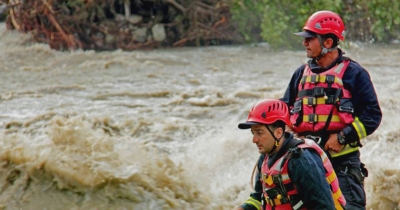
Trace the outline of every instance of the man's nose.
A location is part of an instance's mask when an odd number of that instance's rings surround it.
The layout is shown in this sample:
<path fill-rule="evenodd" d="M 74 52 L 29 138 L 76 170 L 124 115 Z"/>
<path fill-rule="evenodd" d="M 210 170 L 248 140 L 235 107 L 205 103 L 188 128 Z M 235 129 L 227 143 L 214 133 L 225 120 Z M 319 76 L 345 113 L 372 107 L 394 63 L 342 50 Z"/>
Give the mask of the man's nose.
<path fill-rule="evenodd" d="M 259 140 L 254 134 L 252 140 L 253 143 L 257 143 Z"/>

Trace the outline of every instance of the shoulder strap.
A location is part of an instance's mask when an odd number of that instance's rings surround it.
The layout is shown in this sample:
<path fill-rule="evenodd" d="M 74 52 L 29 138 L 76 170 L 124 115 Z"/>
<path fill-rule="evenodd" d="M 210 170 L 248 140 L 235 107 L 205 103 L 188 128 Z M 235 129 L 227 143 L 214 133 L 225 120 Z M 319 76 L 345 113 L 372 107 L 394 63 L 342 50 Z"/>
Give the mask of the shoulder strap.
<path fill-rule="evenodd" d="M 300 144 L 304 143 L 304 140 L 295 138 L 293 138 L 286 144 L 285 149 L 287 151 L 281 163 L 280 167 L 279 174 L 274 180 L 274 182 L 278 188 L 279 188 L 283 198 L 287 198 L 288 197 L 286 188 L 285 187 L 282 181 L 282 176 L 281 174 L 283 165 L 285 164 L 292 155 L 294 151 L 302 148 L 296 147 Z"/>
<path fill-rule="evenodd" d="M 296 138 L 292 138 L 287 144 L 285 148 L 288 152 L 288 150 L 295 147 L 300 144 L 304 143 L 306 142 L 302 139 Z"/>
<path fill-rule="evenodd" d="M 283 162 L 282 160 L 280 168 L 281 170 L 284 164 L 292 155 L 294 151 L 298 148 L 297 146 L 306 142 L 302 139 L 293 138 L 286 144 L 285 149 L 287 152 L 285 156 L 284 157 Z"/>

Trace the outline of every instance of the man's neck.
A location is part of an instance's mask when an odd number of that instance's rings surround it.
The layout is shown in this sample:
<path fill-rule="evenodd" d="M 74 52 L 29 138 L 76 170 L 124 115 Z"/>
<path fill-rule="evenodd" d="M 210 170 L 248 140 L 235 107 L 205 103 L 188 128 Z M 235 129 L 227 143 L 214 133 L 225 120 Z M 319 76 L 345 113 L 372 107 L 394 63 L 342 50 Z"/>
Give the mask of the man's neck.
<path fill-rule="evenodd" d="M 322 57 L 321 59 L 317 60 L 316 61 L 317 64 L 321 67 L 326 68 L 330 66 L 333 61 L 335 61 L 339 55 L 339 51 L 337 50 L 333 50 L 335 51 L 329 52 Z"/>
<path fill-rule="evenodd" d="M 276 147 L 272 154 L 268 154 L 269 157 L 271 157 L 277 154 L 281 149 L 282 145 L 285 141 L 285 136 L 284 136 L 280 139 L 279 144 L 280 145 Z"/>

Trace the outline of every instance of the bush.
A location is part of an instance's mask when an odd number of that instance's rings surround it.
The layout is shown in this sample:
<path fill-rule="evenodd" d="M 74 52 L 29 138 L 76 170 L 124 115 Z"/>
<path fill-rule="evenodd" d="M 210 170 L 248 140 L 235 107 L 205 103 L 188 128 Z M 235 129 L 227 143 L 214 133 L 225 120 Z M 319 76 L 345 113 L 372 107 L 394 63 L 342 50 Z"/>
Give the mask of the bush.
<path fill-rule="evenodd" d="M 293 33 L 301 30 L 305 22 L 310 15 L 319 10 L 330 10 L 339 14 L 345 23 L 346 29 L 346 40 L 368 42 L 388 43 L 395 39 L 400 39 L 400 2 L 392 0 L 372 0 L 368 1 L 360 0 L 320 0 L 316 1 L 306 0 L 295 1 L 289 0 L 232 0 L 231 10 L 233 14 L 233 18 L 237 23 L 239 30 L 246 38 L 247 42 L 256 42 L 265 41 L 269 43 L 271 47 L 276 48 L 292 49 L 301 47 L 301 39 L 293 35 Z"/>
<path fill-rule="evenodd" d="M 400 39 L 400 5 L 399 1 L 393 0 L 369 0 L 368 3 L 368 18 L 371 19 L 372 24 L 370 30 L 371 35 L 372 33 L 372 38 L 378 42 L 388 42 L 394 39 Z"/>

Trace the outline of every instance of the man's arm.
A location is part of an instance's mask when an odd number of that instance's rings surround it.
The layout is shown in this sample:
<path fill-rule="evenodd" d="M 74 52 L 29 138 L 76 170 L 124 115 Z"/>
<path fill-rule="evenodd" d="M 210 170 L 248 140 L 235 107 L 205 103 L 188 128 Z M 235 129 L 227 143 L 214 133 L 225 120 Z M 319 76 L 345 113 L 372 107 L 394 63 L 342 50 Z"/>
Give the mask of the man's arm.
<path fill-rule="evenodd" d="M 357 141 L 373 133 L 379 126 L 381 122 L 382 118 L 382 114 L 375 89 L 370 76 L 368 72 L 364 69 L 356 62 L 351 62 L 344 76 L 343 81 L 346 88 L 349 89 L 352 95 L 352 101 L 354 108 L 354 113 L 355 121 L 350 125 L 346 127 L 343 131 L 346 137 L 346 143 Z"/>
<path fill-rule="evenodd" d="M 325 169 L 323 165 L 322 161 L 319 155 L 315 152 L 313 152 L 308 149 L 303 149 L 302 155 L 298 157 L 293 157 L 289 159 L 288 168 L 289 176 L 296 188 L 302 201 L 307 209 L 314 209 L 335 210 L 334 202 L 332 196 L 329 183 L 328 185 L 325 175 Z"/>
<path fill-rule="evenodd" d="M 261 210 L 261 207 L 262 205 L 260 201 L 261 199 L 261 193 L 263 192 L 255 192 L 251 193 L 249 198 L 247 199 L 245 203 L 244 203 L 239 207 L 236 209 L 245 210 Z"/>
<path fill-rule="evenodd" d="M 263 161 L 265 157 L 265 155 L 260 155 L 260 157 L 257 164 L 257 172 L 255 177 L 255 181 L 254 192 L 251 193 L 249 197 L 241 206 L 236 209 L 238 210 L 261 210 L 262 189 L 262 184 L 260 180 L 260 172 Z"/>

